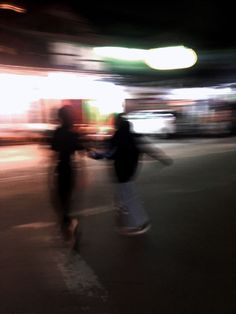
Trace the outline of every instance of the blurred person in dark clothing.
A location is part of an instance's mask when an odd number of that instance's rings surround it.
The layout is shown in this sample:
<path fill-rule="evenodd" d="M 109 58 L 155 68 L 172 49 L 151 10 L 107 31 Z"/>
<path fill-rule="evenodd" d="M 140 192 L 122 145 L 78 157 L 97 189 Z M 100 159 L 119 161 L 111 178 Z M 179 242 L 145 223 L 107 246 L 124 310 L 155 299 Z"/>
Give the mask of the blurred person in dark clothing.
<path fill-rule="evenodd" d="M 139 138 L 133 133 L 129 122 L 122 117 L 122 113 L 116 116 L 115 125 L 116 130 L 110 141 L 109 149 L 103 153 L 95 152 L 91 151 L 88 155 L 92 158 L 97 159 L 105 158 L 113 160 L 114 164 L 113 168 L 115 180 L 117 182 L 115 196 L 115 206 L 117 217 L 117 229 L 121 234 L 128 235 L 145 233 L 150 227 L 150 220 L 146 211 L 143 207 L 133 182 L 137 173 L 140 159 L 142 153 L 145 153 L 161 162 L 165 165 L 169 165 L 172 163 L 172 159 L 164 154 L 164 152 L 159 149 L 153 149 L 149 145 L 144 149 L 140 143 Z"/>
<path fill-rule="evenodd" d="M 73 130 L 73 113 L 71 108 L 68 104 L 59 109 L 58 114 L 61 124 L 54 132 L 51 138 L 51 148 L 56 154 L 55 185 L 57 205 L 57 208 L 59 212 L 61 230 L 66 237 L 74 238 L 70 236 L 76 235 L 78 228 L 78 217 L 71 217 L 70 214 L 72 202 L 72 195 L 75 185 L 75 179 L 76 175 L 74 165 L 74 157 L 76 152 L 84 149 L 83 145 L 79 138 L 79 134 Z"/>

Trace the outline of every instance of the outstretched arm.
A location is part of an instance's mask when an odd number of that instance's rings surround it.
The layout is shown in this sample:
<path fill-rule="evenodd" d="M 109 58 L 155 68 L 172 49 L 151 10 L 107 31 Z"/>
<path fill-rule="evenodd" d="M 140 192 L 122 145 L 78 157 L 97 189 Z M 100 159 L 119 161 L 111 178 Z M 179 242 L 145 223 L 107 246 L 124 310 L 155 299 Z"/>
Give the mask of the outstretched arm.
<path fill-rule="evenodd" d="M 165 152 L 159 148 L 154 147 L 154 143 L 147 139 L 145 139 L 145 145 L 142 145 L 142 149 L 143 153 L 147 154 L 149 156 L 154 159 L 158 160 L 159 161 L 163 164 L 168 166 L 172 164 L 173 162 L 172 158 L 165 154 Z"/>
<path fill-rule="evenodd" d="M 151 157 L 159 161 L 163 164 L 168 166 L 172 164 L 173 162 L 172 158 L 165 154 L 161 149 L 157 148 L 154 150 L 155 149 L 151 150 L 147 150 L 145 153 Z"/>

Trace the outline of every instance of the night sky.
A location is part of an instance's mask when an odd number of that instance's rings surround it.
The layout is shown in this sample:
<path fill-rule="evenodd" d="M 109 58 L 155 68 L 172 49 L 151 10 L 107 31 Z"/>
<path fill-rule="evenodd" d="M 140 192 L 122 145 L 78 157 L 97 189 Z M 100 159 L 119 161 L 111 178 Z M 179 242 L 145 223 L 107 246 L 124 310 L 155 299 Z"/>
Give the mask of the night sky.
<path fill-rule="evenodd" d="M 140 2 L 135 2 L 127 1 L 123 3 L 116 1 L 94 1 L 62 0 L 58 1 L 50 0 L 43 0 L 33 1 L 25 0 L 24 2 L 28 7 L 36 9 L 40 6 L 51 5 L 67 5 L 73 12 L 86 18 L 96 32 L 106 35 L 119 37 L 136 45 L 143 46 L 154 46 L 183 44 L 200 49 L 226 49 L 236 47 L 236 37 L 234 33 L 235 27 L 234 22 L 235 16 L 232 2 L 224 1 L 219 2 L 211 0 L 203 1 L 190 0 L 172 1 L 152 1 L 148 0 Z"/>
<path fill-rule="evenodd" d="M 170 1 L 157 1 L 156 2 L 146 1 L 133 3 L 129 2 L 122 4 L 116 1 L 111 1 L 106 4 L 102 4 L 98 2 L 78 4 L 78 1 L 71 1 L 73 7 L 85 16 L 103 33 L 137 39 L 137 40 L 163 44 L 176 44 L 185 43 L 202 49 L 227 48 L 236 46 L 235 26 L 234 22 L 235 18 L 234 10 L 231 4 L 226 1 L 219 2 L 210 0 L 202 1 L 191 0 L 187 1 Z"/>

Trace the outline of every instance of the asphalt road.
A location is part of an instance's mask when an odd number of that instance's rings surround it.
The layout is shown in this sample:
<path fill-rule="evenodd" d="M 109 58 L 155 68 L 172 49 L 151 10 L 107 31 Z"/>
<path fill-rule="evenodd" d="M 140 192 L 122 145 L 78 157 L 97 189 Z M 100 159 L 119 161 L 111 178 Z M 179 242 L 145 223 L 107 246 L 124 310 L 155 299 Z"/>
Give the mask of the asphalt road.
<path fill-rule="evenodd" d="M 1 279 L 0 284 L 0 313 L 44 314 L 79 313 L 117 313 L 206 314 L 236 314 L 236 252 L 235 248 L 236 230 L 236 195 L 235 191 L 236 175 L 236 145 L 234 138 L 161 142 L 159 146 L 175 160 L 171 167 L 163 167 L 157 162 L 145 157 L 136 183 L 138 190 L 152 221 L 152 229 L 144 235 L 130 238 L 120 236 L 115 232 L 112 199 L 113 186 L 109 176 L 109 164 L 105 161 L 97 161 L 81 158 L 78 164 L 79 183 L 74 198 L 74 212 L 80 212 L 82 233 L 80 253 L 74 254 L 60 236 L 50 200 L 49 186 L 50 156 L 46 149 L 35 146 L 0 147 L 0 245 L 2 249 L 0 260 Z"/>

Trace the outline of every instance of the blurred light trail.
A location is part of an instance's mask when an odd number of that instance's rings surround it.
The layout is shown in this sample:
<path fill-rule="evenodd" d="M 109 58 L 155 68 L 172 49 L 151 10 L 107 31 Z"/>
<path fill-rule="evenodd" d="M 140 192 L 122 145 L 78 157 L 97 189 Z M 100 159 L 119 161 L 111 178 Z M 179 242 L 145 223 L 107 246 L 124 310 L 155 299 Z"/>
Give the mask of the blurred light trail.
<path fill-rule="evenodd" d="M 150 49 L 146 54 L 145 61 L 148 66 L 154 69 L 161 70 L 170 70 L 188 68 L 194 65 L 197 61 L 197 55 L 193 49 L 187 48 L 183 46 L 175 46 L 177 47 L 172 47 L 158 48 Z"/>
<path fill-rule="evenodd" d="M 20 75 L 5 73 L 0 73 L 0 97 L 1 101 L 0 110 L 0 115 L 4 116 L 22 114 L 26 113 L 32 103 L 41 99 L 53 99 L 57 100 L 70 99 L 88 99 L 94 101 L 94 105 L 98 108 L 101 113 L 122 112 L 124 100 L 127 96 L 122 86 L 115 85 L 114 83 L 100 80 L 101 78 L 96 78 L 93 76 L 84 76 L 73 73 L 63 72 L 49 72 L 46 76 L 34 75 Z"/>
<path fill-rule="evenodd" d="M 146 52 L 146 50 L 142 49 L 138 49 L 119 47 L 96 47 L 93 49 L 96 55 L 107 58 L 118 59 L 128 61 L 142 61 Z"/>
<path fill-rule="evenodd" d="M 213 98 L 219 96 L 229 95 L 234 92 L 233 91 L 230 87 L 226 88 L 216 89 L 217 88 L 201 87 L 196 88 L 185 88 L 173 89 L 168 96 L 167 94 L 165 98 L 172 99 L 186 99 L 197 100 Z"/>
<path fill-rule="evenodd" d="M 173 47 L 157 48 L 145 50 L 145 49 L 122 48 L 120 47 L 96 47 L 93 49 L 95 53 L 101 57 L 121 60 L 133 62 L 136 61 L 140 61 L 145 63 L 151 68 L 158 70 L 172 70 L 186 68 L 193 66 L 197 61 L 197 56 L 196 52 L 192 49 L 182 46 L 175 46 Z"/>
<path fill-rule="evenodd" d="M 18 13 L 26 13 L 26 9 L 18 5 L 15 5 L 7 3 L 0 3 L 0 9 L 2 9 L 14 11 Z"/>

